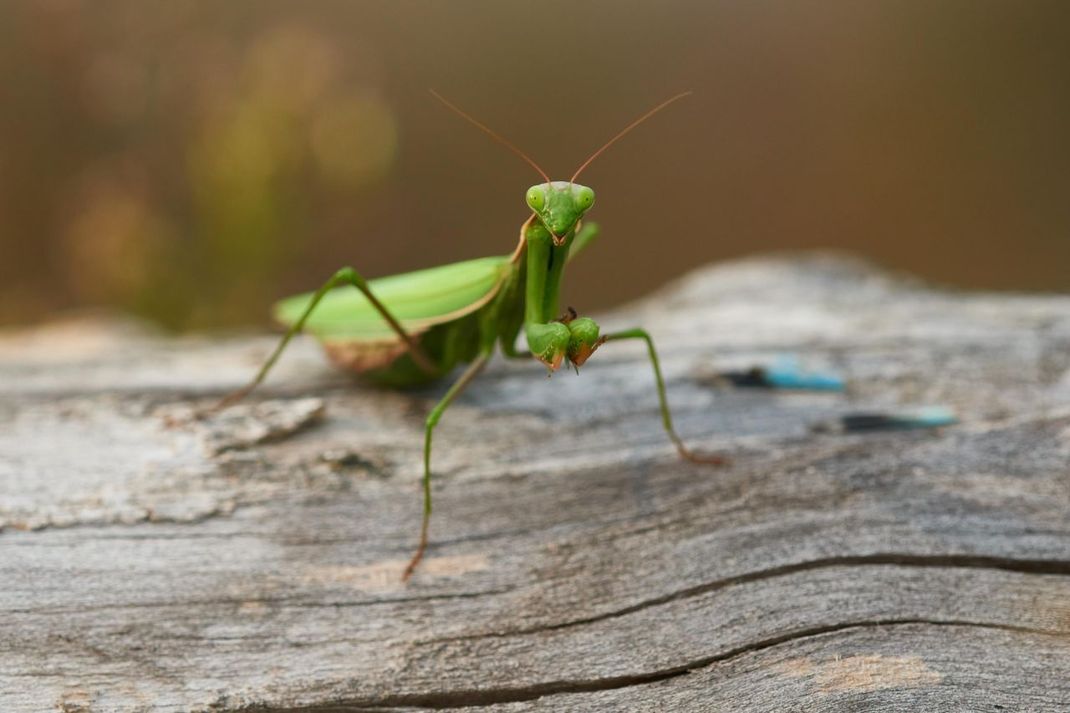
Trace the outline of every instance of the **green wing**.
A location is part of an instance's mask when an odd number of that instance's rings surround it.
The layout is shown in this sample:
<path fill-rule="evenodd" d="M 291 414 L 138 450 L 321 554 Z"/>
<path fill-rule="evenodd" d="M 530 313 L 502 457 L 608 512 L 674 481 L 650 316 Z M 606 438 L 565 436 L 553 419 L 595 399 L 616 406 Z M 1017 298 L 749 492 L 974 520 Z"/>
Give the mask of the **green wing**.
<path fill-rule="evenodd" d="M 498 256 L 475 259 L 397 275 L 370 280 L 369 288 L 408 332 L 419 332 L 435 325 L 450 321 L 476 310 L 491 298 L 509 270 L 509 256 Z M 322 339 L 336 340 L 378 341 L 397 337 L 370 302 L 356 288 L 343 285 L 326 294 L 305 324 L 305 329 Z M 293 325 L 305 311 L 314 293 L 309 292 L 279 301 L 274 307 L 274 318 L 287 327 Z"/>

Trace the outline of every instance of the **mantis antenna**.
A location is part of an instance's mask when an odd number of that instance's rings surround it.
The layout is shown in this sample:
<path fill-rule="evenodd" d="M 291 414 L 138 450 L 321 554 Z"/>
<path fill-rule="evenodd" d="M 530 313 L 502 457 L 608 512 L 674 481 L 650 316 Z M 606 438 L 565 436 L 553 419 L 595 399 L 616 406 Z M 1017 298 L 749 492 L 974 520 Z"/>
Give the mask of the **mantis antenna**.
<path fill-rule="evenodd" d="M 456 106 L 446 99 L 433 89 L 429 89 L 431 94 L 448 108 L 460 116 L 476 126 L 489 135 L 495 140 L 507 147 L 530 165 L 544 178 L 547 183 L 551 183 L 551 179 L 538 165 L 535 161 L 513 144 L 487 126 Z"/>
<path fill-rule="evenodd" d="M 677 101 L 693 93 L 692 91 L 685 91 L 674 96 L 666 100 L 633 121 L 591 155 L 576 171 L 569 182 L 573 183 L 583 170 L 601 154 L 613 144 L 635 128 L 655 114 Z"/>

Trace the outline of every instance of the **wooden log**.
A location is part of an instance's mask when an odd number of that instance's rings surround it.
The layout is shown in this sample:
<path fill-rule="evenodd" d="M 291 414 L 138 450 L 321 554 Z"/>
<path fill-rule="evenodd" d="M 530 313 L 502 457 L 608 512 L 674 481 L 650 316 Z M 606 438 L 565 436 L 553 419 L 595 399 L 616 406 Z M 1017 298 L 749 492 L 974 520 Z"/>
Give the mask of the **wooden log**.
<path fill-rule="evenodd" d="M 732 465 L 717 469 L 680 462 L 661 429 L 650 370 L 641 345 L 609 344 L 581 372 L 547 379 L 538 364 L 495 362 L 446 415 L 435 438 L 436 508 L 428 557 L 408 586 L 398 580 L 417 536 L 422 420 L 447 384 L 401 393 L 373 390 L 331 370 L 312 342 L 299 339 L 265 387 L 243 404 L 202 423 L 190 418 L 194 408 L 245 382 L 274 344 L 273 336 L 171 339 L 116 320 L 80 320 L 0 335 L 0 711 L 313 711 L 434 709 L 616 711 L 1070 710 L 1070 298 L 939 291 L 841 257 L 792 255 L 709 267 L 602 320 L 610 329 L 644 324 L 658 340 L 678 428 L 690 445 L 731 454 Z M 709 374 L 769 363 L 784 354 L 849 379 L 845 394 L 717 387 Z M 955 409 L 961 423 L 935 430 L 840 433 L 813 429 L 848 413 L 937 404 Z"/>

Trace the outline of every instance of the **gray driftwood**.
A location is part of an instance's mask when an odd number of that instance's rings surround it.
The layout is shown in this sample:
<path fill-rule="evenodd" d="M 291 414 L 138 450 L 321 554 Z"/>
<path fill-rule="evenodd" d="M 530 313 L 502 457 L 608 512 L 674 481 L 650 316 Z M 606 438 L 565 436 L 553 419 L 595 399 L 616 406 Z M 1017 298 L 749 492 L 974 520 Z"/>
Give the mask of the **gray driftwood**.
<path fill-rule="evenodd" d="M 313 343 L 301 340 L 251 402 L 200 424 L 189 413 L 248 378 L 275 338 L 169 339 L 114 321 L 69 322 L 0 337 L 0 711 L 330 711 L 442 709 L 619 711 L 1067 711 L 1070 704 L 1070 298 L 967 294 L 933 290 L 840 258 L 752 260 L 701 270 L 661 293 L 605 317 L 609 326 L 647 325 L 660 343 L 679 429 L 693 446 L 730 453 L 734 464 L 718 470 L 680 462 L 660 429 L 649 366 L 639 345 L 608 345 L 581 373 L 546 378 L 537 364 L 496 362 L 445 417 L 437 437 L 433 543 L 427 560 L 407 587 L 398 578 L 418 534 L 421 425 L 445 384 L 409 393 L 374 392 L 329 369 Z M 810 368 L 840 372 L 852 383 L 848 394 L 780 393 L 714 387 L 710 373 L 774 360 L 792 354 Z M 963 422 L 937 432 L 813 433 L 812 426 L 848 412 L 928 404 L 953 406 Z"/>

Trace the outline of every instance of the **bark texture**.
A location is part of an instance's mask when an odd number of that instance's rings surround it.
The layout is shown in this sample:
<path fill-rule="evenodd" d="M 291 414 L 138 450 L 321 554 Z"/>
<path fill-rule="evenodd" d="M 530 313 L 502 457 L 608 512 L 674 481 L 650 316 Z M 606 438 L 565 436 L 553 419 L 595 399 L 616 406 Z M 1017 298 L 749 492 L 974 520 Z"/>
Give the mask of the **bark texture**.
<path fill-rule="evenodd" d="M 843 258 L 794 256 L 743 261 L 699 270 L 658 295 L 604 317 L 604 328 L 648 327 L 659 345 L 678 429 L 690 446 L 729 453 L 733 464 L 717 469 L 681 462 L 662 431 L 643 345 L 610 343 L 576 376 L 563 372 L 548 381 L 538 364 L 495 361 L 447 413 L 435 436 L 435 511 L 427 560 L 407 587 L 398 580 L 418 534 L 422 420 L 448 384 L 398 394 L 360 386 L 330 369 L 314 343 L 299 339 L 266 385 L 245 403 L 203 422 L 192 411 L 247 380 L 274 344 L 274 336 L 173 339 L 115 320 L 80 320 L 0 335 L 0 706 L 4 712 L 533 710 L 810 711 L 1067 711 L 1070 701 L 1070 298 L 938 291 Z M 773 362 L 788 353 L 813 370 L 838 372 L 850 381 L 846 393 L 799 393 L 723 387 L 710 374 Z M 842 433 L 814 429 L 848 413 L 937 404 L 954 408 L 962 422 L 937 430 Z"/>

